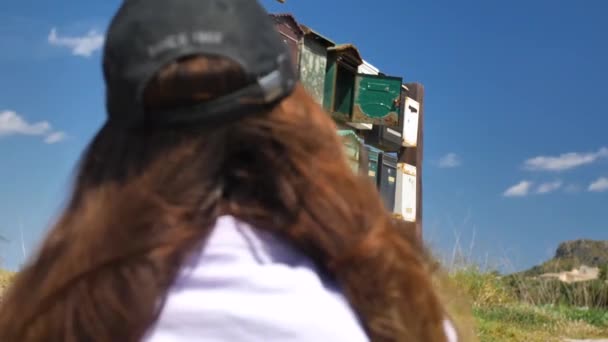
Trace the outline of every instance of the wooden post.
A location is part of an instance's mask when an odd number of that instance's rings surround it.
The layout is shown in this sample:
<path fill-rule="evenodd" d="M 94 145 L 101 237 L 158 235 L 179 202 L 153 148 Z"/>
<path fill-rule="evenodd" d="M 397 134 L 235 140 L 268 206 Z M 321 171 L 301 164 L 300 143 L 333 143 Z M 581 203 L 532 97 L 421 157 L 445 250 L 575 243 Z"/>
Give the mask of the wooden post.
<path fill-rule="evenodd" d="M 402 147 L 399 153 L 399 162 L 409 164 L 416 167 L 416 221 L 412 228 L 416 230 L 416 236 L 421 243 L 423 238 L 422 231 L 423 205 L 423 181 L 423 159 L 424 115 L 424 88 L 422 84 L 418 83 L 405 84 L 409 90 L 407 96 L 417 101 L 420 105 L 417 138 L 417 147 Z"/>

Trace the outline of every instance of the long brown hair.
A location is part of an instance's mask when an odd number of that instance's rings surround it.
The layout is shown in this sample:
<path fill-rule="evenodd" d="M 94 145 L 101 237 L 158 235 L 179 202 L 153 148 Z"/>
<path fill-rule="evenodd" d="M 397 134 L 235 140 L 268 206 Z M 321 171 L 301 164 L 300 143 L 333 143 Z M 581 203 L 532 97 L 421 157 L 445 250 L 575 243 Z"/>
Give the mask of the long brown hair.
<path fill-rule="evenodd" d="M 185 258 L 201 246 L 218 216 L 228 214 L 284 237 L 296 247 L 313 258 L 322 270 L 339 282 L 347 298 L 360 317 L 372 341 L 445 341 L 441 323 L 446 314 L 435 292 L 419 246 L 402 229 L 384 208 L 376 190 L 366 177 L 355 175 L 349 168 L 332 120 L 299 84 L 293 94 L 269 112 L 258 113 L 237 121 L 207 126 L 126 128 L 111 122 L 106 123 L 85 151 L 68 205 L 44 241 L 39 252 L 19 274 L 0 309 L 0 340 L 8 342 L 49 341 L 139 341 L 157 318 L 166 292 L 176 277 Z M 242 86 L 246 81 L 237 65 L 226 59 L 199 56 L 178 61 L 166 67 L 150 84 L 145 93 L 146 108 L 172 107 L 213 98 Z"/>

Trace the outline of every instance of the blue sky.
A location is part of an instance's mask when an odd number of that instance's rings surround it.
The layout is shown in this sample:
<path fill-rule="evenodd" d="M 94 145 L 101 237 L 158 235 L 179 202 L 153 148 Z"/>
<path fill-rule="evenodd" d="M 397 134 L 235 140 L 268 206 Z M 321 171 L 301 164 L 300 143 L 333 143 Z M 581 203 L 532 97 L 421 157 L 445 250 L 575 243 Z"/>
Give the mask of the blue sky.
<path fill-rule="evenodd" d="M 291 12 L 300 21 L 340 43 L 356 43 L 364 58 L 386 73 L 423 83 L 426 89 L 425 163 L 424 168 L 424 234 L 430 245 L 448 255 L 458 242 L 476 258 L 514 270 L 527 267 L 549 258 L 560 241 L 579 238 L 608 239 L 608 86 L 607 1 L 595 0 L 577 2 L 556 0 L 517 1 L 432 1 L 288 0 L 282 5 L 273 0 L 262 1 L 271 12 Z M 9 240 L 0 244 L 0 256 L 3 266 L 14 269 L 22 263 L 23 246 L 27 255 L 34 249 L 64 203 L 76 161 L 85 145 L 105 119 L 99 48 L 103 43 L 103 34 L 120 1 L 66 1 L 4 0 L 0 6 L 0 168 L 0 234 Z"/>

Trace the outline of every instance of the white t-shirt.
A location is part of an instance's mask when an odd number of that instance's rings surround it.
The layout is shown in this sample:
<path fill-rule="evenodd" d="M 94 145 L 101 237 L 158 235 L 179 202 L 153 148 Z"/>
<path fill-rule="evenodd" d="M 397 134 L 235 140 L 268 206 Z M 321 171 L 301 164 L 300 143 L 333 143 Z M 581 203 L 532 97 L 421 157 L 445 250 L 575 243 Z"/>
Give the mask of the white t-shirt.
<path fill-rule="evenodd" d="M 158 320 L 145 337 L 145 342 L 191 342 L 195 341 L 216 342 L 236 341 L 241 342 L 318 342 L 323 341 L 342 342 L 370 342 L 356 315 L 335 284 L 322 277 L 312 261 L 272 234 L 254 228 L 229 216 L 223 216 L 218 219 L 202 251 L 186 264 L 168 294 Z M 455 332 L 450 323 L 446 321 L 446 333 L 451 341 L 456 341 Z"/>

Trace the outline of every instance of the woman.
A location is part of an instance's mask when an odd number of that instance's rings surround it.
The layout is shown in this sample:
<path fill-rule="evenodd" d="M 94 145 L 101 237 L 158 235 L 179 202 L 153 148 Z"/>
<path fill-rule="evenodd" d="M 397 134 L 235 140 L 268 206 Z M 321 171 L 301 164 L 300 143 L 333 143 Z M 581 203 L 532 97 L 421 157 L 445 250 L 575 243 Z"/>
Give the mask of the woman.
<path fill-rule="evenodd" d="M 287 50 L 260 5 L 251 0 L 126 0 L 110 25 L 104 53 L 104 73 L 107 89 L 108 120 L 85 152 L 69 204 L 44 241 L 38 254 L 17 278 L 0 310 L 0 341 L 446 341 L 455 339 L 453 330 L 434 291 L 420 250 L 398 230 L 373 186 L 349 169 L 332 121 L 296 81 Z"/>

